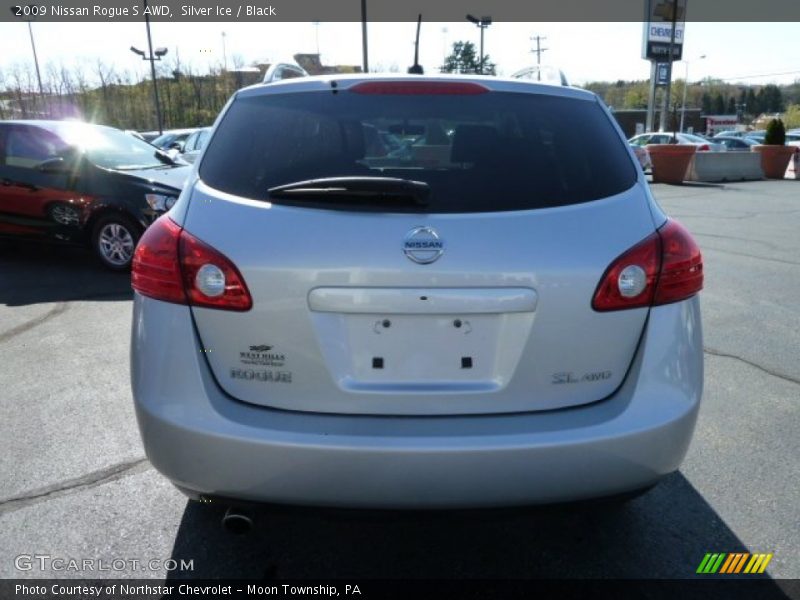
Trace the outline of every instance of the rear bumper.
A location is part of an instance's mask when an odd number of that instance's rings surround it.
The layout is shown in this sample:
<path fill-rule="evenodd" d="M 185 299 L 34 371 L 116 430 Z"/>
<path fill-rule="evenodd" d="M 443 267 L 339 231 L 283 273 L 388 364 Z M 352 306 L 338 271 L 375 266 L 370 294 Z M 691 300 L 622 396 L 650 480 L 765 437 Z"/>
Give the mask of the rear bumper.
<path fill-rule="evenodd" d="M 220 391 L 199 351 L 188 308 L 147 299 L 136 294 L 132 346 L 132 386 L 138 420 L 147 455 L 154 466 L 180 488 L 196 494 L 286 504 L 384 508 L 443 508 L 523 505 L 574 500 L 610 495 L 648 486 L 679 467 L 693 434 L 703 383 L 703 359 L 698 298 L 653 309 L 640 346 L 626 381 L 612 397 L 594 404 L 556 411 L 508 415 L 448 417 L 385 417 L 308 414 L 274 410 L 233 401 Z"/>

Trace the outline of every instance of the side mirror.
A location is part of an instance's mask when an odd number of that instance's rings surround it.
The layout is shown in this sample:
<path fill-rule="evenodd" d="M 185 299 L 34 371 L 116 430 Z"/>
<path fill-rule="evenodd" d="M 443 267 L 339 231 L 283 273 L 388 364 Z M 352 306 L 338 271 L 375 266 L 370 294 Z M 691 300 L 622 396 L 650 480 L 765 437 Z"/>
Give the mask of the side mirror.
<path fill-rule="evenodd" d="M 37 168 L 40 172 L 54 174 L 67 173 L 72 170 L 75 164 L 74 160 L 67 161 L 62 157 L 54 157 L 39 164 Z"/>

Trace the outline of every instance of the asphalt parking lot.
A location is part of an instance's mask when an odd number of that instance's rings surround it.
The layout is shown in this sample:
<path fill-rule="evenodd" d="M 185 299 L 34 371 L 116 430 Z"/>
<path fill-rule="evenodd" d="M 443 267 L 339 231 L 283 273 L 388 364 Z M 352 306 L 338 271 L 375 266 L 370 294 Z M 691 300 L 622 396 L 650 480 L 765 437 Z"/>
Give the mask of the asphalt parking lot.
<path fill-rule="evenodd" d="M 132 407 L 128 371 L 131 295 L 128 276 L 104 272 L 84 250 L 2 244 L 0 255 L 0 577 L 87 577 L 93 573 L 16 569 L 15 556 L 34 554 L 83 559 L 193 560 L 193 571 L 169 573 L 170 577 L 322 578 L 347 577 L 525 578 L 530 577 L 690 578 L 706 552 L 766 552 L 775 554 L 767 572 L 772 578 L 800 578 L 800 220 L 800 181 L 767 181 L 719 185 L 652 186 L 665 211 L 685 223 L 699 242 L 705 255 L 706 285 L 702 294 L 706 359 L 706 387 L 696 435 L 683 468 L 647 494 L 616 510 L 594 506 L 564 507 L 508 512 L 406 514 L 299 511 L 261 511 L 254 532 L 238 538 L 221 530 L 219 508 L 190 504 L 149 466 L 142 449 Z M 166 577 L 166 571 L 125 568 L 99 576 Z"/>

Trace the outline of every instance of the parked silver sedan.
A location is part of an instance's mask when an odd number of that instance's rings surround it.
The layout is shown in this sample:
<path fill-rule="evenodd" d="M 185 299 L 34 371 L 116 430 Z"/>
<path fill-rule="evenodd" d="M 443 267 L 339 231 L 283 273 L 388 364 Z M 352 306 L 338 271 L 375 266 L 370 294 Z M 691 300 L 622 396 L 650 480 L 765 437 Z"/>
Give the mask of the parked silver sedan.
<path fill-rule="evenodd" d="M 333 506 L 400 508 L 488 507 L 555 502 L 639 492 L 679 468 L 692 437 L 703 387 L 703 351 L 699 298 L 703 277 L 701 252 L 685 228 L 662 212 L 610 112 L 594 94 L 579 89 L 501 78 L 352 75 L 303 78 L 239 90 L 217 122 L 195 172 L 174 208 L 147 231 L 137 248 L 133 269 L 132 389 L 143 442 L 151 463 L 191 498 L 235 505 L 244 501 Z M 409 147 L 399 156 L 384 141 L 390 135 Z"/>
<path fill-rule="evenodd" d="M 675 143 L 682 144 L 695 145 L 698 151 L 713 151 L 718 152 L 727 150 L 723 144 L 693 134 L 685 133 L 657 132 L 640 134 L 630 139 L 629 144 L 636 146 L 645 146 L 649 144 L 670 144 Z"/>
<path fill-rule="evenodd" d="M 184 143 L 182 152 L 178 155 L 181 159 L 190 164 L 194 163 L 200 154 L 206 143 L 210 135 L 211 130 L 210 126 L 196 130 L 190 134 Z"/>
<path fill-rule="evenodd" d="M 742 151 L 749 152 L 751 147 L 758 144 L 758 142 L 752 139 L 745 137 L 724 136 L 718 135 L 713 138 L 714 142 L 723 144 L 728 151 Z"/>

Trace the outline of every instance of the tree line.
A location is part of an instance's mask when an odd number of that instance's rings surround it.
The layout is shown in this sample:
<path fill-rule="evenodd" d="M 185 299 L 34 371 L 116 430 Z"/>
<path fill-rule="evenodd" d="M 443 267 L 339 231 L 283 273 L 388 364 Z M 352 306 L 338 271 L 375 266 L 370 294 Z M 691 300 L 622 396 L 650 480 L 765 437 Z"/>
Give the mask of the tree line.
<path fill-rule="evenodd" d="M 745 123 L 765 113 L 771 114 L 787 112 L 793 114 L 800 109 L 800 81 L 787 85 L 779 86 L 774 84 L 760 85 L 749 85 L 729 83 L 710 78 L 697 83 L 690 83 L 686 90 L 686 108 L 700 108 L 704 114 L 720 115 L 724 114 L 739 115 Z M 620 81 L 613 82 L 590 82 L 584 87 L 599 94 L 607 104 L 615 109 L 643 109 L 647 107 L 649 86 L 649 81 Z M 679 79 L 671 85 L 670 104 L 673 110 L 679 110 L 683 102 L 685 80 Z M 797 122 L 794 127 L 800 126 Z"/>
<path fill-rule="evenodd" d="M 124 129 L 147 130 L 157 129 L 152 82 L 150 78 L 98 61 L 92 64 L 85 63 L 71 67 L 48 65 L 41 71 L 43 95 L 39 93 L 39 85 L 33 68 L 16 64 L 0 73 L 0 119 L 19 118 L 79 118 Z M 213 67 L 204 73 L 197 72 L 190 66 L 175 62 L 159 65 L 157 75 L 160 105 L 165 129 L 210 125 L 234 90 L 255 81 L 242 80 L 245 75 L 257 80 L 261 76 Z"/>
<path fill-rule="evenodd" d="M 149 130 L 157 128 L 150 77 L 98 61 L 69 67 L 48 64 L 42 71 L 43 94 L 39 94 L 35 71 L 31 65 L 14 65 L 0 72 L 0 119 L 17 118 L 55 118 L 76 117 L 124 129 Z M 234 90 L 260 80 L 261 73 L 241 70 L 245 63 L 241 56 L 233 56 L 233 69 L 229 71 L 218 64 L 201 73 L 176 59 L 158 64 L 157 71 L 161 111 L 165 129 L 210 125 Z M 800 81 L 787 85 L 742 85 L 709 78 L 697 83 L 690 83 L 686 90 L 686 108 L 700 108 L 704 114 L 737 114 L 745 124 L 764 113 L 783 113 L 787 127 L 800 127 Z M 583 87 L 598 94 L 614 109 L 642 109 L 647 107 L 649 81 L 620 81 L 613 82 L 590 82 Z M 452 51 L 439 68 L 441 72 L 478 73 L 481 63 L 479 53 L 472 42 L 457 41 L 452 44 Z M 685 80 L 677 79 L 671 87 L 670 107 L 677 112 L 683 104 Z M 483 72 L 488 75 L 496 74 L 497 66 L 487 54 L 483 56 Z"/>

